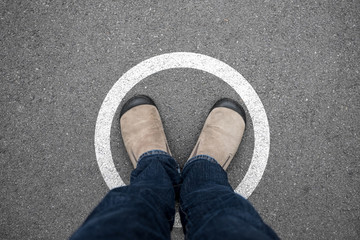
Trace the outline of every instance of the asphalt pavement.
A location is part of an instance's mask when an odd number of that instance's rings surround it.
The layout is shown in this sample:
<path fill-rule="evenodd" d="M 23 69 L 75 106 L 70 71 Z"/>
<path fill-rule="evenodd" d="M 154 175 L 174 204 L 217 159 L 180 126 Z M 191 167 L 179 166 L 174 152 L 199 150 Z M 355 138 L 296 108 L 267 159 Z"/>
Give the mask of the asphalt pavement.
<path fill-rule="evenodd" d="M 354 1 L 150 1 L 64 1 L 40 0 L 36 1 L 0 0 L 0 103 L 0 239 L 67 239 L 80 225 L 109 190 L 98 167 L 94 145 L 95 126 L 100 108 L 108 92 L 119 78 L 136 64 L 160 54 L 176 52 L 193 52 L 213 57 L 227 64 L 243 75 L 259 96 L 266 112 L 270 129 L 270 151 L 267 166 L 261 180 L 249 199 L 265 221 L 284 239 L 360 239 L 360 124 L 360 73 L 360 1 Z M 221 79 L 209 73 L 189 68 L 163 70 L 145 78 L 128 92 L 119 107 L 117 113 L 125 101 L 136 94 L 148 94 L 157 103 L 173 155 L 183 165 L 190 153 L 211 106 L 221 97 L 230 97 L 242 102 L 236 91 Z M 242 144 L 228 170 L 230 184 L 235 188 L 246 174 L 253 155 L 254 143 L 253 123 L 247 111 L 249 121 Z M 111 150 L 116 168 L 127 185 L 132 168 L 121 139 L 117 116 L 113 121 L 111 132 Z M 172 239 L 184 239 L 180 228 L 173 228 Z"/>

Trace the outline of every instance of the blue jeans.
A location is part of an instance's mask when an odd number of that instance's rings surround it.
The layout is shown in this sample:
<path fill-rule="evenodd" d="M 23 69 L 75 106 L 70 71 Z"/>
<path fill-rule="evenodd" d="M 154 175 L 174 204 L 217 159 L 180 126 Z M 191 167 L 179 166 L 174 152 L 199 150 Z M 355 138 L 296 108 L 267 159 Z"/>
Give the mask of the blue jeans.
<path fill-rule="evenodd" d="M 195 156 L 186 163 L 181 175 L 177 162 L 164 151 L 154 150 L 143 154 L 139 159 L 137 167 L 131 174 L 130 185 L 111 190 L 87 218 L 83 224 L 73 235 L 70 239 L 152 239 L 170 239 L 170 234 L 174 221 L 176 200 L 180 201 L 180 213 L 183 229 L 186 239 L 279 239 L 274 231 L 262 221 L 261 217 L 247 200 L 235 193 L 229 184 L 226 173 L 218 163 L 211 157 L 204 155 Z"/>

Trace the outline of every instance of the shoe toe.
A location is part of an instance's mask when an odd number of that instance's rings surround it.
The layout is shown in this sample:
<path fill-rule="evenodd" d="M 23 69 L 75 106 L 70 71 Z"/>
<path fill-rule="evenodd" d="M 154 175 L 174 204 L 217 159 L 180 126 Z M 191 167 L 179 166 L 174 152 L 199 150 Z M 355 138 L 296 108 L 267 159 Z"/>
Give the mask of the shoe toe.
<path fill-rule="evenodd" d="M 152 105 L 156 107 L 156 106 L 153 100 L 149 97 L 145 95 L 138 95 L 133 97 L 126 102 L 121 110 L 120 114 L 120 118 L 129 110 L 134 107 L 141 105 L 146 105 L 144 104 Z"/>
<path fill-rule="evenodd" d="M 218 100 L 211 109 L 210 112 L 215 108 L 219 107 L 223 107 L 228 108 L 235 111 L 236 112 L 242 117 L 245 123 L 246 123 L 246 116 L 245 111 L 241 105 L 237 102 L 231 99 L 227 98 L 223 98 L 223 99 Z"/>

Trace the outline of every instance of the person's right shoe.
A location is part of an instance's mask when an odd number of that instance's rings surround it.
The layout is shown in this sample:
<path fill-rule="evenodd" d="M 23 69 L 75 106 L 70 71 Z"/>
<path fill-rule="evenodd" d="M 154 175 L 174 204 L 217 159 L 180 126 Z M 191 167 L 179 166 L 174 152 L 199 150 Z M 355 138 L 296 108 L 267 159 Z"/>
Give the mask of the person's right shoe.
<path fill-rule="evenodd" d="M 245 121 L 246 121 L 244 109 L 236 102 L 230 99 L 224 98 L 216 102 L 212 108 L 206 120 L 197 142 L 189 158 L 190 159 L 195 156 L 200 155 L 207 155 L 213 158 L 226 170 L 235 154 L 240 144 L 245 128 Z"/>

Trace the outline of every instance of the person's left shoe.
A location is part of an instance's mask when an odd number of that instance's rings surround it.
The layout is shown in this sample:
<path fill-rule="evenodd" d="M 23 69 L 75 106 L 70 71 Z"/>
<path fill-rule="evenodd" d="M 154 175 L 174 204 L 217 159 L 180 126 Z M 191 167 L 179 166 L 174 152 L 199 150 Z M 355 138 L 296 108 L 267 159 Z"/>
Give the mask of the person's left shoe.
<path fill-rule="evenodd" d="M 120 116 L 120 124 L 121 132 L 124 144 L 134 168 L 136 168 L 139 157 L 144 153 L 151 150 L 161 150 L 171 154 L 164 131 L 160 116 L 156 106 L 152 99 L 144 95 L 138 95 L 127 101 L 121 111 Z"/>

